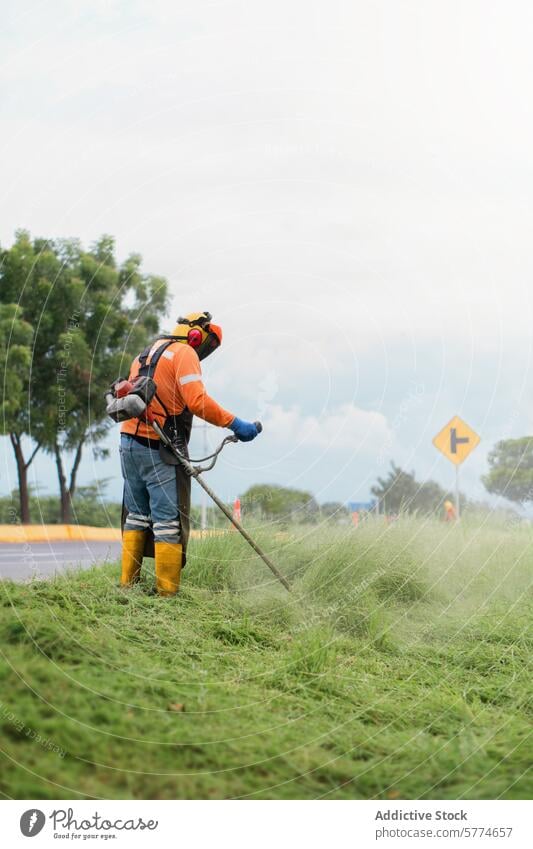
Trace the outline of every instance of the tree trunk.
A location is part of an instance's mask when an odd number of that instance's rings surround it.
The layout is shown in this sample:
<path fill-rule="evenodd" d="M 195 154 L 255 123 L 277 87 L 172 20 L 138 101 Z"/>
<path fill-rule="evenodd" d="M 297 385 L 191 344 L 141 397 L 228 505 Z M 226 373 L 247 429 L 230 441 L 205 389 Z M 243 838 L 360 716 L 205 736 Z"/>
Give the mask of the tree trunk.
<path fill-rule="evenodd" d="M 75 493 L 77 480 L 77 475 L 82 456 L 82 453 L 85 441 L 85 435 L 80 440 L 78 444 L 70 476 L 69 491 L 70 498 L 73 499 Z"/>
<path fill-rule="evenodd" d="M 17 468 L 19 491 L 20 519 L 22 524 L 30 524 L 29 495 L 27 477 L 27 470 L 33 456 L 27 464 L 25 461 L 19 434 L 10 433 L 10 440 L 14 450 Z"/>
<path fill-rule="evenodd" d="M 27 461 L 25 460 L 22 448 L 21 437 L 18 433 L 10 432 L 9 437 L 14 450 L 16 461 L 19 486 L 20 520 L 22 524 L 30 524 L 29 492 L 27 480 L 27 471 L 37 453 L 41 447 L 41 443 L 37 442 L 32 453 Z"/>
<path fill-rule="evenodd" d="M 60 492 L 60 510 L 61 522 L 64 524 L 70 524 L 72 520 L 72 501 L 75 493 L 77 480 L 77 475 L 82 456 L 82 453 L 85 440 L 85 435 L 78 444 L 75 455 L 68 487 L 63 463 L 61 449 L 58 443 L 54 444 L 54 449 Z"/>
<path fill-rule="evenodd" d="M 60 447 L 57 441 L 54 446 L 54 451 L 56 462 L 56 466 L 60 491 L 60 521 L 65 524 L 70 524 L 70 501 L 69 496 Z"/>

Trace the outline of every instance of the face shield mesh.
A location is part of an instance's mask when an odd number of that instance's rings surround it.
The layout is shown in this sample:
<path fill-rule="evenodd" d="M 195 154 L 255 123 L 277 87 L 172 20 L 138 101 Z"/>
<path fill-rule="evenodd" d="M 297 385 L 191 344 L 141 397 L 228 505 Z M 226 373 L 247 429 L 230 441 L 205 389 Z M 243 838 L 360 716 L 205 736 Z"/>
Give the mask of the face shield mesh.
<path fill-rule="evenodd" d="M 200 360 L 204 359 L 208 356 L 220 346 L 222 339 L 222 333 L 221 328 L 216 325 L 210 324 L 205 328 L 206 337 L 199 347 L 196 350 Z"/>

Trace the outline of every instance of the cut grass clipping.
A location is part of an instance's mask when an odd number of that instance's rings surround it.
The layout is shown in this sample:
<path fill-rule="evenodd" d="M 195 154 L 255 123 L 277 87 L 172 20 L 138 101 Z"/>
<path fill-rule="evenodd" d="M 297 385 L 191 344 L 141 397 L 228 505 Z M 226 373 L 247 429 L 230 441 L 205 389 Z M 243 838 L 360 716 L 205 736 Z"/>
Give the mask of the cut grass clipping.
<path fill-rule="evenodd" d="M 118 588 L 118 565 L 25 584 L 2 582 L 0 623 L 2 647 L 0 718 L 2 741 L 1 792 L 13 798 L 466 798 L 526 798 L 531 796 L 531 629 L 531 530 L 527 527 L 497 527 L 482 520 L 448 528 L 437 523 L 403 519 L 388 527 L 376 519 L 354 529 L 295 528 L 278 534 L 274 528 L 253 530 L 294 586 L 289 596 L 235 532 L 192 543 L 179 597 L 164 600 L 152 595 L 153 565 L 148 561 L 141 587 L 125 592 Z"/>

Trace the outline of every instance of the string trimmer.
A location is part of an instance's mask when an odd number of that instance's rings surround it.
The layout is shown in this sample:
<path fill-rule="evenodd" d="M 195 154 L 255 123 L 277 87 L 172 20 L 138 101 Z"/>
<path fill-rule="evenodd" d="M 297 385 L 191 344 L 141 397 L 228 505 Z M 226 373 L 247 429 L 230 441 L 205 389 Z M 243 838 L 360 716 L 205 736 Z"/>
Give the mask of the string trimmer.
<path fill-rule="evenodd" d="M 195 465 L 184 455 L 178 449 L 164 432 L 155 419 L 148 412 L 147 421 L 162 441 L 178 460 L 188 474 L 193 477 L 258 555 L 287 590 L 290 591 L 289 583 L 266 554 L 252 538 L 224 503 L 218 497 L 206 482 L 202 479 L 201 474 L 212 469 L 225 445 L 239 442 L 238 438 L 234 435 L 226 437 L 212 454 L 197 462 L 212 461 L 206 466 Z M 263 430 L 260 422 L 255 422 L 259 434 Z"/>
<path fill-rule="evenodd" d="M 290 593 L 290 586 L 287 580 L 226 506 L 203 479 L 201 474 L 212 469 L 226 444 L 240 442 L 236 436 L 227 436 L 212 454 L 197 461 L 192 461 L 180 451 L 161 427 L 150 411 L 149 404 L 155 392 L 155 384 L 151 378 L 142 377 L 133 382 L 121 380 L 112 385 L 112 392 L 106 393 L 107 412 L 114 421 L 122 421 L 132 418 L 140 418 L 152 427 L 162 442 L 173 454 L 189 476 L 193 477 L 257 554 L 286 589 Z M 208 460 L 212 461 L 206 466 L 194 465 Z M 261 423 L 255 422 L 258 432 L 262 431 Z"/>

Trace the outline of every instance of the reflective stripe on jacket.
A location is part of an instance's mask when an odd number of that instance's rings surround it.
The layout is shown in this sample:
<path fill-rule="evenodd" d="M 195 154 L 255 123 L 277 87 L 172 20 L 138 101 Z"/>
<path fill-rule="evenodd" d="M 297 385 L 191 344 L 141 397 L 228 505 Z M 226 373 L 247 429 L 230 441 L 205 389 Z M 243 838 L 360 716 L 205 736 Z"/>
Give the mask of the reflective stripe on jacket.
<path fill-rule="evenodd" d="M 157 394 L 150 406 L 151 411 L 163 427 L 167 415 L 179 415 L 186 407 L 194 415 L 212 424 L 225 428 L 234 420 L 234 415 L 223 408 L 206 393 L 203 380 L 199 358 L 193 348 L 181 342 L 174 342 L 164 351 L 156 367 L 155 380 L 157 387 Z M 136 419 L 132 419 L 122 423 L 121 432 L 135 434 L 152 439 L 158 438 L 154 430 L 146 424 Z M 137 376 L 140 368 L 139 358 L 137 356 L 132 364 L 129 376 L 130 380 Z M 151 350 L 148 362 L 162 343 L 159 339 Z"/>

